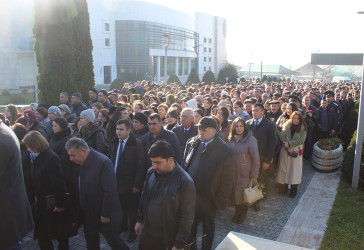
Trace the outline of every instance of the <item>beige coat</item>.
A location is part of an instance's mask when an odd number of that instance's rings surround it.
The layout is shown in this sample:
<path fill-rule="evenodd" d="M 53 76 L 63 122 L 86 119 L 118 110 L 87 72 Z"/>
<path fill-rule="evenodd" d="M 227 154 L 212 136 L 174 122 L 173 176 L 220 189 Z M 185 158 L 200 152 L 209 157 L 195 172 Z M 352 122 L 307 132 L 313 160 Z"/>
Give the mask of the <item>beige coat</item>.
<path fill-rule="evenodd" d="M 286 148 L 282 146 L 279 159 L 279 167 L 276 179 L 278 183 L 285 184 L 300 184 L 302 175 L 302 168 L 303 162 L 302 155 L 298 155 L 297 158 L 288 155 Z M 290 120 L 283 125 L 282 133 L 281 131 L 280 138 L 283 144 L 288 141 L 289 145 L 288 150 L 293 149 L 293 151 L 300 153 L 301 148 L 303 151 L 306 136 L 307 132 L 303 126 L 301 126 L 301 129 L 293 135 L 293 138 L 291 138 L 291 129 L 290 131 L 291 124 Z"/>

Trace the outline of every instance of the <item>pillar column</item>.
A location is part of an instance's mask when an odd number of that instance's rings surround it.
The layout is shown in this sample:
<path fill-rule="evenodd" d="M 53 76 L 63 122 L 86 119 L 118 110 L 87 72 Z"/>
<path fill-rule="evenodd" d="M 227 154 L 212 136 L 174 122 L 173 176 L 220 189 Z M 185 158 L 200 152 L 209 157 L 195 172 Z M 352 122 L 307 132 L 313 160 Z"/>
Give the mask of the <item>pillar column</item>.
<path fill-rule="evenodd" d="M 191 70 L 191 58 L 188 58 L 188 74 L 190 74 Z"/>
<path fill-rule="evenodd" d="M 161 65 L 160 56 L 157 56 L 157 79 L 158 83 L 161 79 L 160 80 L 161 76 L 160 74 L 161 68 L 160 70 Z"/>
<path fill-rule="evenodd" d="M 178 59 L 180 58 L 176 57 L 175 60 L 175 73 L 178 77 L 178 70 L 179 68 L 178 63 Z"/>

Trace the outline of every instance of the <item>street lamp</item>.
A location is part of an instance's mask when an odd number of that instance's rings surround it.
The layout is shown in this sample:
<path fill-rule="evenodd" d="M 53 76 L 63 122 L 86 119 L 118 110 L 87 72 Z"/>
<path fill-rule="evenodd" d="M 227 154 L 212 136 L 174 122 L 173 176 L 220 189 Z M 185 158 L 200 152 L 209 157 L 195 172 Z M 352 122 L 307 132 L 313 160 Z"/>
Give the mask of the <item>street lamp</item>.
<path fill-rule="evenodd" d="M 164 72 L 165 80 L 167 81 L 168 74 L 167 73 L 167 53 L 170 39 L 171 41 L 172 39 L 173 38 L 169 35 L 166 34 L 162 35 L 165 39 L 168 42 L 165 45 L 165 53 L 164 68 Z"/>
<path fill-rule="evenodd" d="M 360 168 L 362 149 L 363 136 L 364 124 L 364 97 L 363 99 L 364 91 L 364 53 L 363 55 L 363 59 L 362 68 L 363 66 L 361 83 L 360 96 L 360 102 L 358 120 L 357 131 L 356 146 L 355 151 L 354 166 L 353 170 L 352 187 L 353 190 L 356 190 L 358 186 L 358 182 L 359 178 Z M 364 14 L 364 11 L 359 11 L 356 13 L 360 14 Z"/>

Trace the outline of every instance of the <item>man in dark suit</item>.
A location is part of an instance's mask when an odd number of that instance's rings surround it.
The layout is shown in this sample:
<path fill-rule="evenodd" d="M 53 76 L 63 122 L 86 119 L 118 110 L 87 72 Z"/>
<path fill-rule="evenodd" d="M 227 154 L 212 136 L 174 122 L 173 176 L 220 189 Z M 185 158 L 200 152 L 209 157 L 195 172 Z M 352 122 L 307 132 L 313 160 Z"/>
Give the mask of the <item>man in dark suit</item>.
<path fill-rule="evenodd" d="M 101 153 L 89 148 L 86 142 L 79 138 L 72 138 L 66 142 L 65 146 L 71 161 L 80 166 L 79 173 L 80 206 L 82 211 L 86 245 L 87 249 L 100 249 L 100 240 L 99 233 L 102 232 L 105 238 L 112 249 L 119 249 L 125 250 L 130 249 L 120 237 L 119 232 L 119 227 L 122 219 L 120 203 L 117 192 L 117 184 L 114 171 L 114 167 L 110 159 Z"/>
<path fill-rule="evenodd" d="M 194 112 L 191 108 L 184 108 L 181 113 L 180 119 L 181 121 L 181 125 L 179 125 L 175 126 L 172 130 L 176 135 L 179 141 L 181 148 L 182 153 L 184 152 L 186 145 L 187 141 L 198 134 L 198 128 L 194 126 L 193 122 L 193 118 Z"/>
<path fill-rule="evenodd" d="M 110 158 L 114 164 L 117 181 L 117 186 L 123 217 L 121 225 L 121 231 L 129 231 L 129 235 L 127 241 L 131 242 L 135 240 L 136 236 L 134 228 L 137 218 L 138 202 L 139 204 L 141 190 L 143 186 L 144 178 L 147 169 L 146 160 L 146 153 L 142 142 L 131 133 L 132 125 L 129 121 L 125 119 L 117 120 L 116 129 L 116 136 L 110 144 Z"/>
<path fill-rule="evenodd" d="M 196 236 L 199 223 L 203 223 L 203 235 L 206 235 L 203 240 L 202 247 L 203 250 L 209 250 L 212 248 L 215 229 L 215 223 L 216 209 L 220 210 L 224 210 L 226 206 L 231 193 L 234 179 L 234 163 L 232 157 L 232 153 L 228 146 L 218 135 L 216 130 L 217 126 L 216 120 L 210 117 L 203 117 L 198 124 L 199 131 L 199 135 L 191 138 L 187 143 L 185 151 L 185 162 L 184 167 L 194 181 L 196 186 L 196 211 L 189 241 L 191 245 L 191 249 L 196 249 Z"/>
<path fill-rule="evenodd" d="M 266 118 L 264 116 L 264 108 L 263 104 L 255 103 L 252 110 L 253 118 L 247 121 L 247 124 L 253 132 L 254 137 L 257 139 L 258 143 L 259 156 L 260 160 L 259 181 L 260 183 L 265 185 L 265 190 L 262 190 L 266 198 L 268 191 L 269 171 L 269 167 L 272 161 L 275 149 L 276 143 L 275 129 L 275 125 Z M 259 209 L 258 205 L 254 208 Z"/>

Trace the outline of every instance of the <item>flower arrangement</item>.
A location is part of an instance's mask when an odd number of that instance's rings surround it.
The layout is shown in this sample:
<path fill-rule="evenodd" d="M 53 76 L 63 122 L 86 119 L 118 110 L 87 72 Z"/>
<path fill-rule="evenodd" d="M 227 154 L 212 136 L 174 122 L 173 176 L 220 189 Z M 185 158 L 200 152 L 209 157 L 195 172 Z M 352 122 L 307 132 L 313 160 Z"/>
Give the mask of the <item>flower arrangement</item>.
<path fill-rule="evenodd" d="M 320 139 L 317 145 L 320 149 L 325 150 L 333 150 L 338 148 L 341 143 L 342 145 L 342 140 L 338 138 L 334 137 L 330 138 L 322 139 Z"/>

